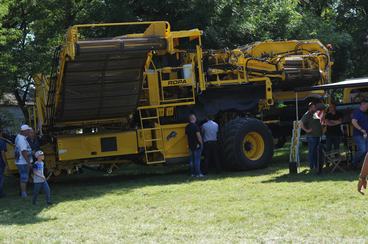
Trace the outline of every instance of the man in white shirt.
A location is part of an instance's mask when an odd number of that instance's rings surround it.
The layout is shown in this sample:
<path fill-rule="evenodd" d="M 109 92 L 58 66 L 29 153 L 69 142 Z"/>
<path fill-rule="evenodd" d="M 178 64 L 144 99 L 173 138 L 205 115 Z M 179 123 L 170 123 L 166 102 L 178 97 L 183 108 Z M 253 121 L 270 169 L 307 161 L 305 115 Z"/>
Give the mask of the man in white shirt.
<path fill-rule="evenodd" d="M 216 169 L 216 173 L 220 173 L 221 169 L 219 158 L 217 140 L 219 128 L 218 124 L 211 119 L 208 118 L 206 123 L 202 124 L 202 129 L 204 145 L 204 152 L 205 160 L 203 166 L 203 173 L 207 175 L 209 167 L 210 164 L 214 164 L 214 165 Z"/>
<path fill-rule="evenodd" d="M 27 125 L 22 125 L 21 128 L 20 133 L 16 136 L 15 143 L 15 161 L 19 172 L 20 178 L 21 197 L 27 197 L 27 185 L 29 177 L 29 171 L 31 167 L 31 164 L 33 160 L 32 157 L 32 150 L 27 140 L 27 135 L 28 137 L 32 129 L 32 128 Z"/>

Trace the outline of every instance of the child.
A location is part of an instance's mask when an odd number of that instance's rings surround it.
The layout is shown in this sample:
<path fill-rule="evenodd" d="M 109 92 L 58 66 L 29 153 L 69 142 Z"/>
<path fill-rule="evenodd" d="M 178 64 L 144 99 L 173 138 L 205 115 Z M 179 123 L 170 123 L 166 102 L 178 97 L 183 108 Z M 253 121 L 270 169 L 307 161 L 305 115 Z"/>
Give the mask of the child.
<path fill-rule="evenodd" d="M 37 199 L 38 195 L 41 189 L 42 187 L 46 196 L 46 203 L 49 205 L 53 204 L 51 202 L 50 189 L 46 179 L 44 175 L 44 161 L 43 163 L 44 157 L 44 153 L 40 150 L 35 153 L 35 156 L 37 160 L 33 165 L 33 179 L 34 185 L 33 198 L 32 202 L 35 206 Z"/>

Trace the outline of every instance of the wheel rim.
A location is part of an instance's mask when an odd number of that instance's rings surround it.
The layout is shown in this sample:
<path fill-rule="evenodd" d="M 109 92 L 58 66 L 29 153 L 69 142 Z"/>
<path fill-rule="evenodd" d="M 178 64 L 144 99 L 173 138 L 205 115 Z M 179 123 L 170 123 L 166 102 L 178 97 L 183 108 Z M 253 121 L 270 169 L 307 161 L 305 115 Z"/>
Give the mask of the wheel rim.
<path fill-rule="evenodd" d="M 251 160 L 258 160 L 263 155 L 265 147 L 265 145 L 264 141 L 262 137 L 259 133 L 255 132 L 251 132 L 246 134 L 243 140 L 243 150 L 245 157 L 246 157 Z"/>

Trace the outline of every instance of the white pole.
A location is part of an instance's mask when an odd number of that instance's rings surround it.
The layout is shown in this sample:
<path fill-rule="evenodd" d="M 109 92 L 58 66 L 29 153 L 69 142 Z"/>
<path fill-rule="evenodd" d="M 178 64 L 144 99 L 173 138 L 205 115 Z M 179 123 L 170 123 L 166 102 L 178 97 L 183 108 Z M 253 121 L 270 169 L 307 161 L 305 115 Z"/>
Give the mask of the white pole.
<path fill-rule="evenodd" d="M 298 106 L 298 94 L 296 91 L 295 96 L 296 110 L 296 121 L 298 122 L 299 121 L 298 116 L 298 111 L 299 113 L 298 109 L 299 111 Z"/>

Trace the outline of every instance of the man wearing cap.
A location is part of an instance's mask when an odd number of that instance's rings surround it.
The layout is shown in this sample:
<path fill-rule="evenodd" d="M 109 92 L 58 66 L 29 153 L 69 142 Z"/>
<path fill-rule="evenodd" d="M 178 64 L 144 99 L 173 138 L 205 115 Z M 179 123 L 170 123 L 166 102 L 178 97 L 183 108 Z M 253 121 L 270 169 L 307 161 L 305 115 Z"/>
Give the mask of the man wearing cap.
<path fill-rule="evenodd" d="M 20 181 L 21 197 L 27 197 L 27 186 L 29 175 L 29 171 L 33 160 L 32 157 L 32 150 L 27 140 L 27 136 L 29 136 L 30 132 L 33 129 L 27 125 L 23 125 L 22 124 L 20 133 L 16 136 L 15 143 L 15 159 L 16 165 L 18 169 L 20 177 Z"/>
<path fill-rule="evenodd" d="M 311 101 L 308 105 L 308 110 L 303 116 L 300 124 L 302 129 L 306 132 L 308 145 L 308 160 L 311 170 L 314 169 L 318 169 L 318 147 L 320 142 L 320 138 L 322 135 L 322 127 L 320 119 L 317 114 L 317 104 Z"/>
<path fill-rule="evenodd" d="M 353 139 L 357 147 L 357 151 L 354 158 L 353 163 L 353 167 L 355 168 L 359 167 L 364 157 L 368 150 L 368 141 L 367 137 L 368 127 L 368 116 L 366 112 L 367 112 L 368 108 L 368 100 L 364 99 L 363 99 L 360 104 L 359 108 L 353 111 L 352 117 L 353 133 Z"/>

